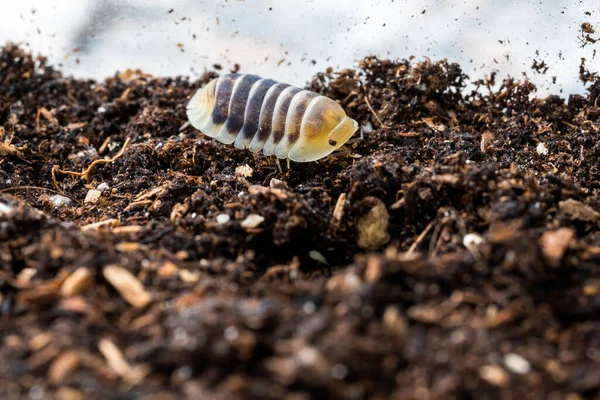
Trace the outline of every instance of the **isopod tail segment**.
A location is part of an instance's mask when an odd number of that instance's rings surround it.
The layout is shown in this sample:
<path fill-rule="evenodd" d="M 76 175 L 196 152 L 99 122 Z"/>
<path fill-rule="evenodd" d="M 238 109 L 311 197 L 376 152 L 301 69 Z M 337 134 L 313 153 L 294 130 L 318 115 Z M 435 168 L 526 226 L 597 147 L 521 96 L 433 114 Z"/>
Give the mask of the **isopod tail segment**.
<path fill-rule="evenodd" d="M 237 148 L 245 148 L 253 152 L 262 151 L 266 156 L 274 155 L 279 159 L 285 159 L 297 162 L 309 162 L 318 160 L 341 148 L 354 134 L 358 129 L 358 123 L 348 116 L 338 103 L 317 93 L 253 75 L 228 74 L 213 80 L 194 94 L 187 105 L 187 114 L 190 124 L 207 136 L 226 144 L 233 144 Z"/>

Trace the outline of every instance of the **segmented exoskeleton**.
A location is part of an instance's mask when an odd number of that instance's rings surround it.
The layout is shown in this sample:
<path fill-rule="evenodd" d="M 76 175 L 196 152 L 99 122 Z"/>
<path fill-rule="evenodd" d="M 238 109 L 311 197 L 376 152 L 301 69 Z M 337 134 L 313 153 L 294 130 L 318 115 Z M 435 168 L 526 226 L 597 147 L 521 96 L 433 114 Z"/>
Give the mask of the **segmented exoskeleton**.
<path fill-rule="evenodd" d="M 357 122 L 347 116 L 341 106 L 334 101 L 317 93 L 253 75 L 227 74 L 213 80 L 194 94 L 187 107 L 187 114 L 191 124 L 204 134 L 226 144 L 234 144 L 236 148 L 246 148 L 253 152 L 263 151 L 266 156 L 274 155 L 281 159 L 287 159 L 297 162 L 307 162 L 317 160 L 328 155 L 345 144 L 358 128 Z"/>

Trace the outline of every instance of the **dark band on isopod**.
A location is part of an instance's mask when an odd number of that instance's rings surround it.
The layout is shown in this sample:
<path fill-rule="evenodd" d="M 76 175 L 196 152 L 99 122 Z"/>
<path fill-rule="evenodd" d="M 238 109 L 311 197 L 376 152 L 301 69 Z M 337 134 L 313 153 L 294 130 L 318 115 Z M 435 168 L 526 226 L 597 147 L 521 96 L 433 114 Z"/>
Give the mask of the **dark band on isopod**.
<path fill-rule="evenodd" d="M 243 75 L 235 83 L 231 97 L 229 108 L 229 114 L 226 123 L 227 131 L 231 133 L 238 133 L 241 129 L 244 123 L 244 117 L 248 99 L 252 87 L 260 78 L 255 75 Z"/>
<path fill-rule="evenodd" d="M 260 115 L 263 104 L 263 102 L 268 90 L 278 82 L 269 79 L 265 79 L 255 84 L 258 85 L 248 100 L 246 107 L 244 122 L 241 133 L 245 138 L 251 139 L 258 132 Z"/>
<path fill-rule="evenodd" d="M 302 90 L 302 89 L 296 87 L 292 87 L 288 92 L 288 96 L 284 98 L 282 102 L 279 105 L 279 109 L 278 111 L 281 118 L 273 121 L 272 131 L 271 134 L 273 139 L 273 143 L 276 145 L 280 142 L 283 137 L 285 133 L 285 126 L 286 118 L 290 104 L 294 96 Z"/>
<path fill-rule="evenodd" d="M 256 134 L 256 139 L 263 142 L 268 138 L 271 133 L 273 116 L 275 110 L 275 106 L 281 92 L 291 85 L 278 83 L 274 88 L 270 96 L 266 100 L 262 107 L 262 110 L 260 115 L 259 128 Z"/>
<path fill-rule="evenodd" d="M 235 81 L 242 75 L 238 74 L 231 74 L 220 77 L 215 89 L 215 104 L 211 114 L 212 122 L 216 125 L 220 125 L 226 122 L 228 115 L 229 106 L 232 92 Z"/>
<path fill-rule="evenodd" d="M 289 143 L 292 144 L 296 143 L 299 139 L 301 126 L 302 118 L 308 106 L 313 99 L 319 96 L 319 93 L 311 92 L 306 93 L 301 102 L 296 103 L 293 112 L 291 121 L 295 121 L 295 126 L 289 128 L 292 128 L 288 133 L 289 137 L 288 138 Z"/>

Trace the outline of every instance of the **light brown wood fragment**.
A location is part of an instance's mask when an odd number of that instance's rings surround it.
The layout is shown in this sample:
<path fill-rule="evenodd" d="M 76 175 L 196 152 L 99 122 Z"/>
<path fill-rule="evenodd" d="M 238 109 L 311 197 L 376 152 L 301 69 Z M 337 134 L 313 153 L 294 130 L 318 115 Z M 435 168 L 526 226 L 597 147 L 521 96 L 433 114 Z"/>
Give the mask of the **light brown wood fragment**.
<path fill-rule="evenodd" d="M 510 379 L 509 375 L 505 370 L 498 366 L 494 365 L 487 365 L 479 368 L 479 374 L 482 379 L 491 384 L 498 387 L 506 387 L 509 383 Z"/>
<path fill-rule="evenodd" d="M 60 291 L 62 296 L 67 297 L 75 296 L 88 287 L 91 282 L 91 273 L 89 269 L 84 267 L 80 267 L 77 269 L 67 277 L 61 286 Z"/>
<path fill-rule="evenodd" d="M 99 200 L 101 196 L 102 192 L 100 190 L 94 189 L 90 189 L 87 193 L 85 198 L 84 201 L 85 204 L 96 204 Z"/>
<path fill-rule="evenodd" d="M 570 228 L 564 227 L 556 230 L 546 231 L 541 237 L 539 241 L 540 246 L 545 259 L 551 266 L 555 267 L 559 265 L 575 234 L 575 231 Z"/>
<path fill-rule="evenodd" d="M 136 242 L 120 242 L 115 245 L 115 248 L 117 251 L 126 253 L 139 251 L 141 247 L 140 243 Z"/>
<path fill-rule="evenodd" d="M 106 228 L 115 227 L 120 225 L 120 221 L 118 219 L 110 218 L 112 219 L 108 219 L 94 223 L 93 223 L 86 225 L 80 227 L 81 230 L 87 232 L 94 231 L 98 231 L 104 228 Z"/>
<path fill-rule="evenodd" d="M 101 339 L 98 346 L 99 351 L 105 358 L 110 369 L 123 378 L 123 380 L 129 384 L 134 385 L 140 382 L 145 377 L 145 372 L 143 368 L 136 366 L 132 366 L 128 363 L 120 349 L 109 339 Z"/>
<path fill-rule="evenodd" d="M 53 337 L 52 333 L 46 332 L 41 332 L 33 337 L 29 342 L 29 348 L 33 351 L 38 351 L 47 345 L 52 341 Z"/>
<path fill-rule="evenodd" d="M 77 352 L 71 350 L 63 353 L 54 360 L 51 365 L 48 371 L 48 377 L 50 382 L 54 384 L 59 384 L 63 382 L 77 367 L 79 365 L 80 359 Z"/>
<path fill-rule="evenodd" d="M 492 132 L 488 130 L 482 134 L 480 145 L 480 151 L 483 153 L 487 153 L 489 148 L 492 143 L 494 136 L 493 132 Z"/>
<path fill-rule="evenodd" d="M 84 394 L 80 391 L 73 388 L 65 387 L 61 387 L 56 391 L 55 395 L 55 399 L 58 400 L 83 400 L 85 399 Z"/>
<path fill-rule="evenodd" d="M 369 200 L 373 205 L 369 211 L 359 219 L 357 224 L 358 236 L 358 246 L 364 249 L 370 250 L 374 250 L 378 248 L 389 241 L 390 237 L 388 231 L 389 214 L 384 203 L 379 199 L 375 197 L 367 197 L 366 200 Z"/>
<path fill-rule="evenodd" d="M 107 265 L 103 270 L 103 275 L 107 280 L 119 293 L 127 302 L 136 308 L 142 308 L 147 306 L 152 301 L 152 297 L 145 289 L 140 281 L 133 275 L 123 267 L 115 265 Z"/>
<path fill-rule="evenodd" d="M 342 220 L 346 202 L 347 197 L 347 193 L 341 193 L 337 201 L 333 211 L 332 219 L 330 224 L 332 229 L 335 231 L 339 228 Z"/>
<path fill-rule="evenodd" d="M 111 232 L 115 234 L 133 234 L 138 233 L 142 231 L 143 227 L 139 225 L 127 225 L 125 226 L 117 226 L 113 228 L 112 228 Z"/>

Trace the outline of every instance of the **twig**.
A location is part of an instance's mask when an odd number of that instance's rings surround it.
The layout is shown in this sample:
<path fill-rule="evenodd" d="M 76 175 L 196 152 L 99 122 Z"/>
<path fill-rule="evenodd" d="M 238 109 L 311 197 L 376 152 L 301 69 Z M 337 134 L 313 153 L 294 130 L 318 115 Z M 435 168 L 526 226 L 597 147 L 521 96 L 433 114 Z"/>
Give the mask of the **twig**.
<path fill-rule="evenodd" d="M 520 86 L 521 82 L 520 81 L 516 81 L 506 87 L 506 89 L 495 96 L 495 101 L 497 102 L 501 100 L 505 97 L 515 88 L 519 86 Z"/>
<path fill-rule="evenodd" d="M 56 176 L 56 172 L 60 173 L 79 177 L 83 177 L 89 183 L 89 175 L 93 167 L 98 164 L 103 163 L 112 163 L 123 155 L 125 151 L 130 140 L 130 138 L 127 138 L 123 146 L 119 152 L 113 157 L 109 159 L 102 159 L 94 160 L 88 167 L 88 168 L 81 172 L 69 171 L 61 170 L 58 165 L 54 165 L 51 172 L 54 184 L 58 191 L 62 193 L 57 181 Z"/>
<path fill-rule="evenodd" d="M 406 257 L 409 258 L 415 250 L 416 248 L 423 240 L 432 227 L 435 220 L 432 220 L 427 226 L 424 230 L 417 238 L 406 253 Z"/>
<path fill-rule="evenodd" d="M 369 109 L 380 125 L 381 127 L 385 128 L 387 127 L 381 120 L 372 107 L 368 99 L 368 94 L 364 88 L 363 86 L 364 98 L 366 103 Z"/>
<path fill-rule="evenodd" d="M 34 190 L 41 190 L 50 192 L 64 196 L 74 201 L 79 205 L 80 205 L 81 207 L 82 203 L 74 197 L 70 195 L 63 192 L 62 193 L 53 189 L 43 187 L 31 186 L 14 186 L 16 187 L 11 187 L 5 188 L 0 190 L 0 193 L 7 192 L 15 190 L 27 189 Z"/>

